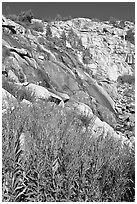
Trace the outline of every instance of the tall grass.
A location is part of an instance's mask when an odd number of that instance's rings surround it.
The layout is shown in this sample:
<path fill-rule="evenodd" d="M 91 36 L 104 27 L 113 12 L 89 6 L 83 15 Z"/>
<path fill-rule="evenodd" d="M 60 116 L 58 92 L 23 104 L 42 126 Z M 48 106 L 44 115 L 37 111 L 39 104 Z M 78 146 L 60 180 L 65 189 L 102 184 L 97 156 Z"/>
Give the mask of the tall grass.
<path fill-rule="evenodd" d="M 26 107 L 21 105 L 13 110 L 12 113 L 3 115 L 2 148 L 3 153 L 2 158 L 3 163 L 2 168 L 2 173 L 3 201 L 12 202 L 30 201 L 37 202 L 65 201 L 102 202 L 109 201 L 113 202 L 128 201 L 134 201 L 134 152 L 127 147 L 121 148 L 118 141 L 116 142 L 110 135 L 104 140 L 102 136 L 97 137 L 97 133 L 93 135 L 90 131 L 83 132 L 83 126 L 82 121 L 73 114 L 69 114 L 65 108 L 64 110 L 57 106 L 43 103 L 39 104 L 36 103 L 33 107 Z"/>

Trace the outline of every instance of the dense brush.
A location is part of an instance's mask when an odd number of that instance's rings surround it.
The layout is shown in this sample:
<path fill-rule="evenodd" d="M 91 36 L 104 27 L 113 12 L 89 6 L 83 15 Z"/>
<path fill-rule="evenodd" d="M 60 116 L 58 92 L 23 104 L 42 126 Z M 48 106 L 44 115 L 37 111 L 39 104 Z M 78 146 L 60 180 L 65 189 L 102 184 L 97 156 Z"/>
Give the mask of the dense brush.
<path fill-rule="evenodd" d="M 59 107 L 54 107 L 48 104 L 46 107 L 43 103 L 40 104 L 36 104 L 32 107 L 20 107 L 16 109 L 10 114 L 6 114 L 3 118 L 3 201 L 14 202 L 33 202 L 50 202 L 69 201 L 73 202 L 77 201 L 90 202 L 102 202 L 109 201 L 113 202 L 130 201 L 130 202 L 134 201 L 135 186 L 134 169 L 134 152 L 126 146 L 122 148 L 117 140 L 117 143 L 109 133 L 104 140 L 102 131 L 98 131 L 93 135 L 92 130 L 88 130 L 83 134 L 82 128 L 83 126 L 82 121 L 73 114 L 70 115 L 65 113 L 65 108 L 64 110 Z"/>

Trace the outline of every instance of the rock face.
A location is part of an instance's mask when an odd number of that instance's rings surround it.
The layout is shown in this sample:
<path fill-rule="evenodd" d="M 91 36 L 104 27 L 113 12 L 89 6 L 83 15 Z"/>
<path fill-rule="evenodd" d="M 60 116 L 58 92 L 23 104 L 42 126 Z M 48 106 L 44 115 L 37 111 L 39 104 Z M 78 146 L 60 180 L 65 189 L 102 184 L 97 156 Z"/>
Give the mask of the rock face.
<path fill-rule="evenodd" d="M 94 126 L 102 124 L 107 131 L 112 132 L 113 135 L 121 134 L 125 137 L 124 133 L 114 132 L 113 128 L 121 124 L 119 121 L 123 104 L 119 104 L 119 98 L 125 95 L 119 91 L 125 82 L 126 83 L 132 84 L 130 78 L 134 79 L 134 60 L 135 46 L 124 38 L 130 28 L 133 28 L 133 24 L 128 23 L 128 27 L 121 28 L 117 28 L 106 22 L 94 22 L 89 19 L 78 18 L 67 21 L 56 21 L 49 24 L 42 23 L 44 29 L 40 31 L 33 26 L 32 26 L 36 21 L 41 23 L 42 22 L 34 18 L 30 25 L 24 26 L 18 22 L 18 23 L 6 18 L 3 15 L 2 20 L 3 33 L 2 38 L 3 53 L 2 60 L 3 83 L 2 84 L 3 90 L 8 92 L 13 98 L 19 102 L 26 100 L 32 103 L 37 100 L 44 100 L 58 104 L 59 104 L 63 107 L 67 105 L 73 110 L 74 106 L 76 111 L 88 118 L 94 115 L 98 118 L 93 125 Z M 123 81 L 123 76 L 127 75 L 127 80 Z M 3 99 L 5 101 L 7 100 L 4 94 Z M 113 126 L 110 128 L 105 128 L 109 126 Z M 125 96 L 125 100 L 129 99 Z M 133 89 L 133 96 L 134 94 L 134 87 Z M 132 104 L 135 103 L 133 99 Z M 129 115 L 131 118 L 132 113 Z"/>

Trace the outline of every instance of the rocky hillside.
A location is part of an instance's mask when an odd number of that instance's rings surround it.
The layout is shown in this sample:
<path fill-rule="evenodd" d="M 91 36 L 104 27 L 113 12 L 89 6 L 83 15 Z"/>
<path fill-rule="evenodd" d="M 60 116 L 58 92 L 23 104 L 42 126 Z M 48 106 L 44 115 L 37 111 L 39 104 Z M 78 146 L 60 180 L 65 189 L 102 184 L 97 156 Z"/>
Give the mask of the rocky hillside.
<path fill-rule="evenodd" d="M 7 17 L 2 16 L 2 129 L 2 196 L 3 202 L 58 202 L 62 201 L 73 202 L 119 202 L 126 201 L 133 202 L 135 198 L 135 148 L 134 144 L 135 134 L 135 67 L 134 56 L 135 52 L 134 39 L 134 23 L 126 21 L 109 21 L 101 22 L 98 20 L 79 18 L 63 21 L 59 20 L 48 22 L 33 18 L 28 12 L 18 16 L 14 15 Z"/>
<path fill-rule="evenodd" d="M 115 130 L 114 134 L 125 139 L 134 139 L 134 117 L 135 113 L 134 102 L 134 59 L 135 47 L 132 39 L 134 35 L 134 24 L 128 21 L 123 23 L 117 21 L 117 24 L 107 21 L 101 22 L 83 18 L 78 18 L 66 21 L 54 21 L 49 23 L 37 19 L 33 19 L 29 22 L 14 21 L 3 16 L 2 21 L 2 27 L 3 31 L 2 38 L 2 63 L 3 113 L 4 114 L 14 108 L 14 103 L 22 103 L 30 106 L 39 101 L 44 100 L 50 103 L 54 103 L 68 110 L 75 111 L 77 115 L 82 114 L 91 121 L 93 116 L 97 116 L 93 126 L 97 123 L 103 127 L 107 126 L 110 131 Z"/>

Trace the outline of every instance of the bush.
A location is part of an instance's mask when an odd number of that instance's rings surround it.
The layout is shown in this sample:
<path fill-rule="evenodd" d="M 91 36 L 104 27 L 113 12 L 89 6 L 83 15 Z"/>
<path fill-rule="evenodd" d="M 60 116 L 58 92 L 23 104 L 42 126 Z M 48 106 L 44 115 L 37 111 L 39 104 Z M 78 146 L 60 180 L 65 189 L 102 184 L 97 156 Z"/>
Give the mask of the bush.
<path fill-rule="evenodd" d="M 126 35 L 125 38 L 127 40 L 133 44 L 135 44 L 135 40 L 134 33 L 132 29 L 128 30 Z"/>
<path fill-rule="evenodd" d="M 110 24 L 115 25 L 116 25 L 117 21 L 117 19 L 113 17 L 110 17 L 109 22 Z"/>
<path fill-rule="evenodd" d="M 10 14 L 6 16 L 6 18 L 16 22 L 18 21 L 18 16 L 15 14 Z"/>
<path fill-rule="evenodd" d="M 125 23 L 122 19 L 119 24 L 119 27 L 123 29 L 125 27 Z"/>
<path fill-rule="evenodd" d="M 63 18 L 62 17 L 60 14 L 57 14 L 55 18 L 55 21 L 62 21 Z"/>
<path fill-rule="evenodd" d="M 72 17 L 70 16 L 66 16 L 61 18 L 63 19 L 61 20 L 65 21 L 72 20 Z"/>
<path fill-rule="evenodd" d="M 72 17 L 70 16 L 63 17 L 59 14 L 56 14 L 58 15 L 54 18 L 48 17 L 43 18 L 43 22 L 48 22 L 49 23 L 55 21 L 67 21 L 72 19 Z"/>
<path fill-rule="evenodd" d="M 71 28 L 68 33 L 67 39 L 70 44 L 71 44 L 72 48 L 76 49 L 76 47 L 77 49 L 79 45 L 80 47 L 80 40 L 78 39 L 80 39 L 77 34 L 76 34 L 72 28 Z"/>
<path fill-rule="evenodd" d="M 46 28 L 46 37 L 47 39 L 51 39 L 52 35 L 51 26 L 49 23 Z"/>
<path fill-rule="evenodd" d="M 96 18 L 92 18 L 91 21 L 94 22 L 101 22 L 101 20 Z"/>
<path fill-rule="evenodd" d="M 79 51 L 83 51 L 84 50 L 84 46 L 83 46 L 81 38 L 79 38 L 78 41 L 78 46 L 77 46 Z"/>
<path fill-rule="evenodd" d="M 125 83 L 134 84 L 135 82 L 135 76 L 133 75 L 128 75 L 124 74 L 126 75 L 120 76 L 118 77 L 117 81 L 120 83 L 124 84 Z"/>
<path fill-rule="evenodd" d="M 34 22 L 32 26 L 30 27 L 36 31 L 40 32 L 44 32 L 43 23 L 38 22 Z"/>
<path fill-rule="evenodd" d="M 117 19 L 113 17 L 110 17 L 109 21 L 110 25 L 111 23 L 114 27 L 124 29 L 125 25 L 125 22 L 122 20 Z"/>
<path fill-rule="evenodd" d="M 122 22 L 118 19 L 113 17 L 110 17 L 109 22 L 111 24 L 115 27 L 120 28 L 120 24 L 119 21 Z M 121 23 L 122 25 L 124 24 L 122 23 Z"/>
<path fill-rule="evenodd" d="M 93 134 L 91 130 L 83 134 L 82 128 L 83 126 L 81 120 L 77 118 L 73 113 L 69 114 L 67 110 L 63 110 L 59 107 L 44 103 L 38 104 L 37 103 L 32 107 L 19 106 L 11 113 L 3 115 L 2 149 L 3 153 L 2 162 L 2 190 L 3 202 L 56 202 L 65 202 L 63 201 L 72 202 L 103 202 L 107 201 L 116 202 L 127 201 L 131 202 L 134 201 L 134 166 L 135 168 L 134 153 L 127 147 L 121 148 L 118 142 L 115 141 L 111 135 L 107 135 L 105 140 L 101 135 L 98 138 L 97 133 Z"/>
<path fill-rule="evenodd" d="M 31 10 L 27 10 L 29 11 L 23 11 L 19 14 L 18 19 L 18 20 L 22 22 L 31 23 L 31 19 L 32 20 L 34 16 Z"/>
<path fill-rule="evenodd" d="M 64 40 L 61 38 L 59 38 L 56 36 L 51 38 L 53 39 L 51 40 L 52 42 L 53 43 L 57 46 L 63 48 L 65 48 L 66 45 Z"/>
<path fill-rule="evenodd" d="M 45 38 L 43 37 L 39 37 L 38 40 L 39 44 L 40 44 L 44 45 L 45 43 Z"/>
<path fill-rule="evenodd" d="M 92 54 L 91 54 L 89 49 L 85 49 L 83 52 L 83 60 L 84 64 L 89 64 L 92 58 Z"/>
<path fill-rule="evenodd" d="M 11 19 L 11 20 L 16 22 L 22 25 L 23 26 L 24 26 L 28 25 L 26 26 L 30 25 L 31 21 L 33 18 L 34 17 L 32 11 L 30 10 L 26 11 L 23 11 L 18 15 L 11 14 L 7 15 L 7 18 Z"/>
<path fill-rule="evenodd" d="M 2 63 L 4 63 L 4 61 L 9 55 L 10 57 L 10 51 L 6 46 L 2 46 Z"/>
<path fill-rule="evenodd" d="M 65 31 L 63 31 L 61 35 L 61 38 L 65 43 L 67 39 L 66 36 Z"/>

